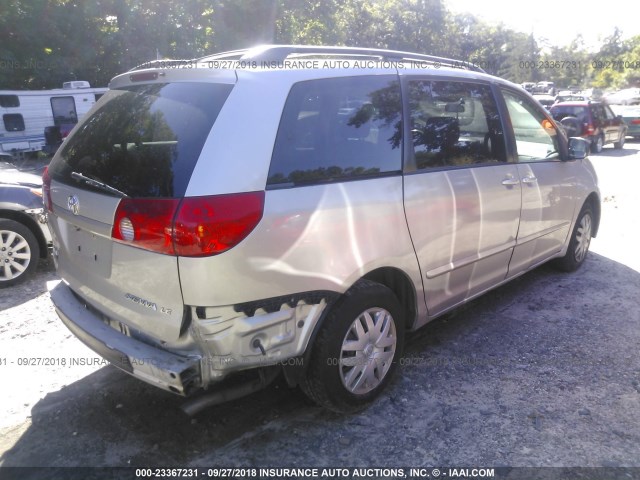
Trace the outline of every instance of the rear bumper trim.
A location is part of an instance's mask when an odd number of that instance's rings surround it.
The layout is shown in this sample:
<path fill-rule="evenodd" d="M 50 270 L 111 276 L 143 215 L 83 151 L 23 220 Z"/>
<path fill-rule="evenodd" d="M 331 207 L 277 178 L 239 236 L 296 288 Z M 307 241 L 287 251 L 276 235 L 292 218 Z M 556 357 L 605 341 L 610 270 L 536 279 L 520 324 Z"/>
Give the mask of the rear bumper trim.
<path fill-rule="evenodd" d="M 69 330 L 90 348 L 120 369 L 146 382 L 163 389 L 185 396 L 201 384 L 200 358 L 182 356 L 154 347 L 116 331 L 105 323 L 96 315 L 84 306 L 64 282 L 60 282 L 50 293 L 58 315 Z"/>

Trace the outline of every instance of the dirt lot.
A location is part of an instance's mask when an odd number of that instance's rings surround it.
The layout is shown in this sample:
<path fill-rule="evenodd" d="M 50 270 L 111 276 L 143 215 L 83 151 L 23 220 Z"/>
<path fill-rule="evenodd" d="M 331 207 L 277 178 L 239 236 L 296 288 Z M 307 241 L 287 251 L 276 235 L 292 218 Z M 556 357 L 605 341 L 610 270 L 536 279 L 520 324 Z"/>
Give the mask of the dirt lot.
<path fill-rule="evenodd" d="M 3 387 L 0 402 L 0 466 L 352 466 L 466 466 L 470 467 L 529 466 L 640 466 L 640 307 L 640 253 L 637 245 L 640 165 L 640 143 L 629 143 L 621 153 L 608 148 L 592 159 L 599 173 L 604 202 L 600 237 L 593 241 L 589 259 L 578 273 L 566 275 L 544 266 L 434 322 L 411 337 L 398 376 L 378 402 L 361 414 L 346 416 L 331 414 L 309 403 L 301 393 L 277 383 L 261 393 L 205 411 L 192 420 L 178 409 L 182 399 L 140 382 L 107 365 L 71 335 L 56 317 L 46 292 L 57 279 L 50 263 L 45 263 L 25 286 L 0 292 L 0 373 Z M 27 358 L 48 358 L 47 365 L 23 365 Z M 82 359 L 83 365 L 70 366 L 71 358 Z"/>

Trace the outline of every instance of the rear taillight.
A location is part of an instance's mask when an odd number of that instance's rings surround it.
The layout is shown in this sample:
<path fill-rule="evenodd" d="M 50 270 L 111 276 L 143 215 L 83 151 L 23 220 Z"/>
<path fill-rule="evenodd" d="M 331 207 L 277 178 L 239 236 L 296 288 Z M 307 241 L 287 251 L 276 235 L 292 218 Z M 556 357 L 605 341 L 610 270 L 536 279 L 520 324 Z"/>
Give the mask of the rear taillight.
<path fill-rule="evenodd" d="M 584 133 L 587 135 L 593 135 L 595 132 L 595 128 L 592 124 L 588 123 L 585 123 L 584 126 Z"/>
<path fill-rule="evenodd" d="M 202 197 L 183 198 L 174 222 L 174 237 L 176 254 L 180 256 L 203 256 L 219 254 L 233 247 L 243 240 L 255 227 L 262 218 L 264 203 L 264 192 L 251 192 L 247 193 Z"/>
<path fill-rule="evenodd" d="M 634 119 L 629 123 L 636 125 L 640 125 L 640 119 Z"/>
<path fill-rule="evenodd" d="M 124 198 L 120 202 L 116 211 L 112 232 L 112 237 L 116 240 L 133 245 L 140 248 L 170 255 L 174 254 L 172 230 L 172 222 L 180 199 L 136 199 Z"/>
<path fill-rule="evenodd" d="M 44 203 L 45 207 L 48 211 L 53 212 L 53 206 L 50 187 L 51 187 L 51 178 L 48 172 L 48 167 L 46 167 L 43 173 L 42 180 L 43 178 L 43 185 L 42 190 L 44 199 Z"/>
<path fill-rule="evenodd" d="M 115 215 L 112 236 L 117 241 L 164 254 L 193 257 L 219 254 L 233 247 L 243 240 L 255 227 L 262 217 L 264 204 L 264 191 L 247 193 L 178 199 L 134 199 L 126 198 L 121 200 Z"/>

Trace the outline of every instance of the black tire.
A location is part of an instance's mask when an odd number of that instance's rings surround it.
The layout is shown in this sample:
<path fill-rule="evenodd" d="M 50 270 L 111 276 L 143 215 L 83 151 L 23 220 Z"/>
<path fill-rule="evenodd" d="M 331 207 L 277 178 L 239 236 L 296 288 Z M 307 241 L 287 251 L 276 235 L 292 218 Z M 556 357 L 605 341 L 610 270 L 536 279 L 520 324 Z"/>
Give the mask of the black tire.
<path fill-rule="evenodd" d="M 566 254 L 562 257 L 556 260 L 555 265 L 558 269 L 567 272 L 572 272 L 578 269 L 584 262 L 587 256 L 590 242 L 593 224 L 593 215 L 592 210 L 589 204 L 585 204 L 579 214 L 574 227 Z"/>
<path fill-rule="evenodd" d="M 626 140 L 624 132 L 620 135 L 619 141 L 614 143 L 614 148 L 617 149 L 622 149 L 625 143 L 625 139 Z"/>
<path fill-rule="evenodd" d="M 592 142 L 592 151 L 595 153 L 601 153 L 603 149 L 604 143 L 604 139 L 602 135 L 598 135 Z"/>
<path fill-rule="evenodd" d="M 306 395 L 318 404 L 338 413 L 350 413 L 363 409 L 380 394 L 394 374 L 404 343 L 404 321 L 401 307 L 397 298 L 391 290 L 381 284 L 367 280 L 360 280 L 335 303 L 321 327 L 311 353 L 309 368 L 301 386 Z M 379 336 L 371 343 L 369 336 L 372 331 Z M 379 330 L 371 330 L 371 325 L 380 326 Z M 361 350 L 356 343 L 366 343 Z M 357 332 L 356 321 L 361 327 Z M 371 323 L 367 329 L 367 321 Z"/>
<path fill-rule="evenodd" d="M 37 239 L 30 229 L 21 223 L 7 219 L 0 219 L 0 288 L 12 286 L 20 283 L 26 280 L 33 272 L 37 266 L 40 254 L 40 248 Z"/>

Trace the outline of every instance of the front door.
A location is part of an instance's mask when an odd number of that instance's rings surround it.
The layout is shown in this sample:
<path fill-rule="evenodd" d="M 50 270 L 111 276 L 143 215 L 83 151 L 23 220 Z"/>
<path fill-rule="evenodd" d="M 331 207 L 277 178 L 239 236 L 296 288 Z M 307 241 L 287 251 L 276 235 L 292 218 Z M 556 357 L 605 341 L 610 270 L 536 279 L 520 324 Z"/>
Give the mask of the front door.
<path fill-rule="evenodd" d="M 517 151 L 518 173 L 522 186 L 522 209 L 516 247 L 509 269 L 509 277 L 532 267 L 559 252 L 567 239 L 575 206 L 575 187 L 576 171 L 579 166 L 579 161 L 563 161 L 560 157 L 558 132 L 553 124 L 534 102 L 518 91 L 504 89 L 502 91 L 512 125 Z"/>

